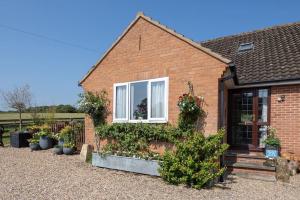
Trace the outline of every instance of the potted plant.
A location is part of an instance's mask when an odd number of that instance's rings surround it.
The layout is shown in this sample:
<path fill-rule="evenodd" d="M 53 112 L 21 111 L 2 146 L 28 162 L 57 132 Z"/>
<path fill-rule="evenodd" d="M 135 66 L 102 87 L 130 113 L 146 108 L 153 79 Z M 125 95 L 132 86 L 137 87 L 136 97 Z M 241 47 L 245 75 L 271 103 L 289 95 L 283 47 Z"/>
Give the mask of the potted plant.
<path fill-rule="evenodd" d="M 63 154 L 63 146 L 59 145 L 55 145 L 53 149 L 54 154 L 59 155 Z"/>
<path fill-rule="evenodd" d="M 58 141 L 58 145 L 63 146 L 65 141 L 67 142 L 73 140 L 74 132 L 71 126 L 67 126 L 63 128 L 56 136 L 56 137 Z"/>
<path fill-rule="evenodd" d="M 33 134 L 33 135 L 32 139 L 30 139 L 28 140 L 30 149 L 33 151 L 39 150 L 40 148 L 39 142 L 40 136 L 37 134 Z"/>
<path fill-rule="evenodd" d="M 267 158 L 277 158 L 279 155 L 280 141 L 278 137 L 276 135 L 276 129 L 272 127 L 269 126 L 268 129 L 268 134 L 266 140 L 264 141 L 265 145 L 265 154 Z"/>
<path fill-rule="evenodd" d="M 40 137 L 39 142 L 40 147 L 44 150 L 49 149 L 53 147 L 53 140 L 51 135 L 50 128 L 46 125 L 45 125 L 41 127 L 41 131 L 38 133 Z"/>
<path fill-rule="evenodd" d="M 64 143 L 63 148 L 63 153 L 66 155 L 72 155 L 74 153 L 75 149 L 75 144 L 71 142 L 66 142 L 68 143 Z"/>
<path fill-rule="evenodd" d="M 53 142 L 52 138 L 51 138 L 49 133 L 45 132 L 41 131 L 43 132 L 39 132 L 40 137 L 39 144 L 41 148 L 42 149 L 44 150 L 52 148 L 53 144 Z"/>

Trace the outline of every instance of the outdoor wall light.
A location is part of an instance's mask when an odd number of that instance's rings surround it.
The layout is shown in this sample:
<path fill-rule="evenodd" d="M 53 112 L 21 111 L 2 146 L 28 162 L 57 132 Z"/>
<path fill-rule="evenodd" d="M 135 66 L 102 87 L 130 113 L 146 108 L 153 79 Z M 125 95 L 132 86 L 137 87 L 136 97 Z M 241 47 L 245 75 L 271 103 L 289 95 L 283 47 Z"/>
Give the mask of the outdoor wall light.
<path fill-rule="evenodd" d="M 285 95 L 280 95 L 277 99 L 278 102 L 284 102 L 285 100 Z"/>

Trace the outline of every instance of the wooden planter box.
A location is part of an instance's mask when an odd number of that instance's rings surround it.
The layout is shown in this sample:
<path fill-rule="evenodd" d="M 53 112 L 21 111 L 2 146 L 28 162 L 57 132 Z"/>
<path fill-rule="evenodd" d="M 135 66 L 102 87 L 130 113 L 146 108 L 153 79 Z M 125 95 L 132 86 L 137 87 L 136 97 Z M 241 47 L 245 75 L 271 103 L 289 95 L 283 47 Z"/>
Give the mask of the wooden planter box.
<path fill-rule="evenodd" d="M 31 134 L 27 132 L 14 132 L 16 133 L 11 133 L 10 136 L 10 145 L 13 147 L 18 148 L 25 147 L 29 147 L 29 144 L 28 139 L 32 138 L 31 137 Z"/>
<path fill-rule="evenodd" d="M 143 174 L 155 176 L 160 176 L 158 171 L 159 165 L 158 161 L 150 160 L 138 159 L 140 158 L 127 157 L 111 155 L 102 156 L 97 153 L 93 153 L 92 158 L 92 165 L 95 166 L 99 167 L 112 169 L 125 171 Z"/>

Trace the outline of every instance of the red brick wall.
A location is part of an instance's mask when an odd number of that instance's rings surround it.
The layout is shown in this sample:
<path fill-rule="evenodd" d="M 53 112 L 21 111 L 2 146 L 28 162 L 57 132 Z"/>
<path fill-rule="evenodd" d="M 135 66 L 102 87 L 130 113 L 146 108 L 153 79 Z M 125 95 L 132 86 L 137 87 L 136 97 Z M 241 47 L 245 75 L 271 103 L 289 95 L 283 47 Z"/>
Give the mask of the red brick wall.
<path fill-rule="evenodd" d="M 205 128 L 205 133 L 209 133 L 216 132 L 218 127 L 218 81 L 226 67 L 226 64 L 201 51 L 143 19 L 141 17 L 137 22 L 105 58 L 88 78 L 82 84 L 84 90 L 91 91 L 100 91 L 102 88 L 106 90 L 111 101 L 110 110 L 112 110 L 113 101 L 113 84 L 116 83 L 140 80 L 163 77 L 169 77 L 169 122 L 173 124 L 177 123 L 178 112 L 177 103 L 178 97 L 183 93 L 188 91 L 187 82 L 192 81 L 196 95 L 203 95 L 206 102 L 205 109 L 208 113 Z M 88 143 L 93 142 L 91 125 L 90 121 L 86 120 L 86 138 Z M 112 117 L 110 114 L 107 121 L 112 122 Z M 141 42 L 138 41 L 141 37 Z"/>
<path fill-rule="evenodd" d="M 282 145 L 282 153 L 289 152 L 296 154 L 299 158 L 300 154 L 300 85 L 293 85 L 291 86 L 280 86 L 272 87 L 271 92 L 271 126 L 277 128 L 277 134 L 281 141 Z M 285 95 L 285 101 L 281 102 L 277 100 L 281 95 Z"/>

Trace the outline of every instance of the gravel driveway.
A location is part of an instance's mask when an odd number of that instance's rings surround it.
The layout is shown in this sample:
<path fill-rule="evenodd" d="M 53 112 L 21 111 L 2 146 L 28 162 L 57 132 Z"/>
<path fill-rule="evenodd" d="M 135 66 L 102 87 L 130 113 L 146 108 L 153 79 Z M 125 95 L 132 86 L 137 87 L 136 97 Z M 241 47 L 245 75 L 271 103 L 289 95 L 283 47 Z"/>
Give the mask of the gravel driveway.
<path fill-rule="evenodd" d="M 293 177 L 292 182 L 288 184 L 245 179 L 233 177 L 225 184 L 217 186 L 211 189 L 197 190 L 179 186 L 168 185 L 159 178 L 153 178 L 148 176 L 140 175 L 92 167 L 88 164 L 80 162 L 78 155 L 70 156 L 59 156 L 53 155 L 51 151 L 45 151 L 31 152 L 28 148 L 22 149 L 4 148 L 0 148 L 0 199 L 19 199 L 118 199 L 170 199 L 174 200 L 179 199 L 228 199 L 232 200 L 239 199 L 300 199 L 300 175 Z"/>

